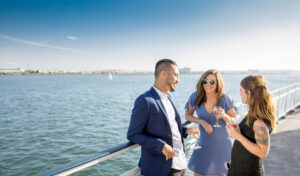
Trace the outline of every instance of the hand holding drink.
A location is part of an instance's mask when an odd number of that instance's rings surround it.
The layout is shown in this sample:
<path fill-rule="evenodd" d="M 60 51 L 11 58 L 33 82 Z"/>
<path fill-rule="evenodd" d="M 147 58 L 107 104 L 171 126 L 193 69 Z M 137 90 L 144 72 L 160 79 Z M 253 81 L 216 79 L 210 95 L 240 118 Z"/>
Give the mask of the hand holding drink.
<path fill-rule="evenodd" d="M 198 149 L 202 148 L 202 147 L 198 145 L 198 140 L 200 137 L 200 132 L 198 128 L 196 127 L 194 127 L 193 130 L 194 134 L 193 137 L 195 138 L 196 142 L 195 147 L 194 145 L 194 149 Z"/>
<path fill-rule="evenodd" d="M 227 122 L 229 123 L 227 124 L 229 124 L 235 128 L 238 128 L 237 118 L 239 117 L 233 118 L 235 117 L 230 117 L 229 115 L 229 118 Z"/>
<path fill-rule="evenodd" d="M 229 116 L 228 120 L 227 121 L 227 125 L 229 125 L 233 127 L 235 129 L 239 128 L 238 127 L 238 126 L 236 118 L 232 117 Z M 230 140 L 234 140 L 233 139 L 229 134 L 229 137 L 226 139 Z"/>
<path fill-rule="evenodd" d="M 220 106 L 215 106 L 214 108 L 214 112 L 216 119 L 216 125 L 215 123 L 214 127 L 221 127 L 218 123 L 218 119 L 221 118 L 225 117 L 224 116 L 224 109 Z"/>
<path fill-rule="evenodd" d="M 193 128 L 188 128 L 186 132 L 188 134 L 193 136 L 196 142 L 195 147 L 194 145 L 194 149 L 199 149 L 202 147 L 198 145 L 198 140 L 200 137 L 200 132 L 198 128 L 199 127 L 191 127 Z"/>
<path fill-rule="evenodd" d="M 195 137 L 199 138 L 200 136 L 200 132 L 198 128 L 199 127 L 191 127 L 193 128 L 188 128 L 186 132 L 188 135 L 193 135 L 191 136 Z"/>
<path fill-rule="evenodd" d="M 237 138 L 235 137 L 237 133 L 241 133 L 240 132 L 239 126 L 237 120 L 238 117 L 234 118 L 235 117 L 229 117 L 229 120 L 227 122 L 226 129 L 229 135 L 232 137 Z M 230 137 L 227 139 L 231 139 Z"/>

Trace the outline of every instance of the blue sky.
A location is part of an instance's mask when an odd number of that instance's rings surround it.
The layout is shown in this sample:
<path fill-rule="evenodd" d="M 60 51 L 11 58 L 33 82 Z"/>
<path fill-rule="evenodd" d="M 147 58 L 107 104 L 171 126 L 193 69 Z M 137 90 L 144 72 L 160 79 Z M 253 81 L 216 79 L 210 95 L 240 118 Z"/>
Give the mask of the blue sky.
<path fill-rule="evenodd" d="M 194 70 L 204 70 L 212 68 L 224 70 L 271 69 L 287 69 L 300 70 L 300 64 L 296 64 L 300 56 L 300 1 L 282 0 L 247 0 L 243 1 L 205 0 L 103 0 L 96 1 L 62 0 L 46 0 L 38 1 L 26 0 L 22 1 L 6 0 L 0 0 L 0 68 L 25 68 L 48 70 L 100 70 L 109 69 L 142 70 L 152 71 L 156 61 L 162 58 L 171 58 L 178 62 L 179 67 L 190 67 Z"/>

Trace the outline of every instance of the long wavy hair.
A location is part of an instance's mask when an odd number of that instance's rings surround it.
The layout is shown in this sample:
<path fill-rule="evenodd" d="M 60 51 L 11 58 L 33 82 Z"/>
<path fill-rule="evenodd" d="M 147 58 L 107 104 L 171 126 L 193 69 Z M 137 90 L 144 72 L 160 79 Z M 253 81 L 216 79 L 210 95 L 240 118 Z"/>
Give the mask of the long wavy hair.
<path fill-rule="evenodd" d="M 246 123 L 249 127 L 251 123 L 258 119 L 262 120 L 265 119 L 270 122 L 271 128 L 274 129 L 276 125 L 275 122 L 275 110 L 274 106 L 272 102 L 272 97 L 273 97 L 267 88 L 267 84 L 263 76 L 259 75 L 249 75 L 242 80 L 240 84 L 245 90 L 248 95 L 250 92 L 250 96 L 248 100 L 249 110 L 247 116 L 247 121 Z"/>
<path fill-rule="evenodd" d="M 196 92 L 195 105 L 199 107 L 201 104 L 207 101 L 206 93 L 203 86 L 203 80 L 206 79 L 207 76 L 213 74 L 211 75 L 215 75 L 216 79 L 216 83 L 214 84 L 218 84 L 216 86 L 217 102 L 217 106 L 220 103 L 221 97 L 224 93 L 224 83 L 220 73 L 217 70 L 211 69 L 209 70 L 208 70 L 204 73 L 203 73 L 196 86 Z"/>

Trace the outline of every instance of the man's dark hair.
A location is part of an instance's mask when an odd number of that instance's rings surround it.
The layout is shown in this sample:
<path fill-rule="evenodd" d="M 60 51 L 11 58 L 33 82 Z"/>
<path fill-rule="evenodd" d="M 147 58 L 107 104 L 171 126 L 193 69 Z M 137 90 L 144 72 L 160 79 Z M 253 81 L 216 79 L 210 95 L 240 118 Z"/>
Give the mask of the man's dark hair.
<path fill-rule="evenodd" d="M 155 78 L 157 78 L 159 76 L 160 72 L 164 70 L 165 71 L 166 71 L 171 68 L 171 65 L 173 65 L 177 66 L 176 62 L 170 59 L 163 59 L 159 60 L 156 64 L 155 69 Z"/>

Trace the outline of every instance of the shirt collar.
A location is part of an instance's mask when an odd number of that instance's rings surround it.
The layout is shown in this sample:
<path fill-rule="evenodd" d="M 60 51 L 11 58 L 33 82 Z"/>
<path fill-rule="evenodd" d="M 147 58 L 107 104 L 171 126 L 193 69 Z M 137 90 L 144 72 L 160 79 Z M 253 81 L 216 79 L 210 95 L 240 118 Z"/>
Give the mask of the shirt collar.
<path fill-rule="evenodd" d="M 166 98 L 168 98 L 168 94 L 165 93 L 161 91 L 154 86 L 153 87 L 156 91 L 160 97 L 161 99 Z"/>

